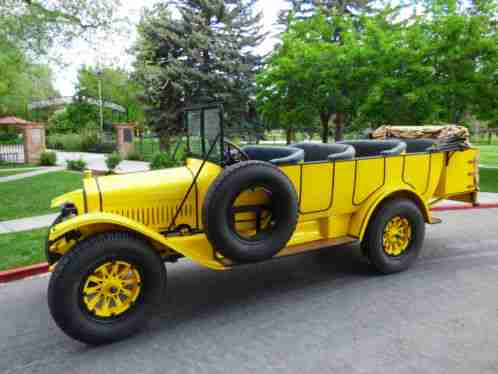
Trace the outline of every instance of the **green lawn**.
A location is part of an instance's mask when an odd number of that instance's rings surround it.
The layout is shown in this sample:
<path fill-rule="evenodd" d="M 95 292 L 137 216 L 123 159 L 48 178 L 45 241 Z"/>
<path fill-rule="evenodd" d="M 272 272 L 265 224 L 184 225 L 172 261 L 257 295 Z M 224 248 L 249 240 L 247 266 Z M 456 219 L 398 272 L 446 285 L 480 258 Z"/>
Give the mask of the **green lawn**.
<path fill-rule="evenodd" d="M 498 167 L 498 145 L 479 145 L 480 153 L 480 164 L 488 166 L 491 166 Z"/>
<path fill-rule="evenodd" d="M 37 230 L 8 234 L 4 234 L 0 235 L 0 271 L 23 266 L 31 265 L 36 263 L 45 262 L 44 245 L 47 233 L 47 229 L 40 229 L 42 230 Z"/>
<path fill-rule="evenodd" d="M 135 140 L 135 150 L 141 154 L 143 154 L 142 155 L 146 161 L 150 161 L 152 157 L 155 153 L 159 152 L 159 143 L 153 138 L 146 138 L 141 141 L 139 140 Z"/>
<path fill-rule="evenodd" d="M 483 192 L 491 192 L 498 193 L 498 169 L 485 169 L 481 168 L 479 173 L 480 175 L 480 190 Z"/>
<path fill-rule="evenodd" d="M 145 138 L 142 142 L 139 138 L 135 140 L 135 150 L 143 156 L 144 160 L 150 162 L 155 154 L 160 152 L 160 148 L 158 140 L 155 138 Z M 176 155 L 175 159 L 178 160 L 182 159 L 185 152 L 186 145 L 183 141 L 179 146 Z M 177 146 L 178 139 L 174 138 L 171 143 L 171 153 L 175 150 Z"/>
<path fill-rule="evenodd" d="M 0 195 L 2 203 L 0 205 L 0 221 L 33 216 L 50 213 L 49 205 L 51 200 L 55 197 L 62 194 L 82 187 L 82 175 L 78 173 L 62 171 L 44 174 L 15 181 L 0 183 Z"/>
<path fill-rule="evenodd" d="M 21 164 L 13 163 L 15 164 L 9 163 L 0 163 L 0 170 L 3 169 L 17 169 L 34 168 L 39 167 L 39 166 L 31 164 Z"/>

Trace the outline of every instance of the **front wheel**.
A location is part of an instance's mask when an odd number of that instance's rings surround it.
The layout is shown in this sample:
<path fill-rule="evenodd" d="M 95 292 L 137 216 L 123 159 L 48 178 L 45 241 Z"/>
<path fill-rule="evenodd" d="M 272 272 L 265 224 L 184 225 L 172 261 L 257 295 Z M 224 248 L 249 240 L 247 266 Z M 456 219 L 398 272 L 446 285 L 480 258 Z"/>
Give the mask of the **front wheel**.
<path fill-rule="evenodd" d="M 126 232 L 112 232 L 96 235 L 78 243 L 74 249 L 60 259 L 50 280 L 48 291 L 48 303 L 51 314 L 58 326 L 67 334 L 73 338 L 88 344 L 104 344 L 122 339 L 136 332 L 143 327 L 162 298 L 166 281 L 166 270 L 160 257 L 145 241 Z"/>
<path fill-rule="evenodd" d="M 425 233 L 425 223 L 424 218 L 417 205 L 411 201 L 406 199 L 396 199 L 385 202 L 375 214 L 369 223 L 365 237 L 362 243 L 363 251 L 368 257 L 373 266 L 381 273 L 388 274 L 402 271 L 406 269 L 417 259 L 423 244 Z"/>

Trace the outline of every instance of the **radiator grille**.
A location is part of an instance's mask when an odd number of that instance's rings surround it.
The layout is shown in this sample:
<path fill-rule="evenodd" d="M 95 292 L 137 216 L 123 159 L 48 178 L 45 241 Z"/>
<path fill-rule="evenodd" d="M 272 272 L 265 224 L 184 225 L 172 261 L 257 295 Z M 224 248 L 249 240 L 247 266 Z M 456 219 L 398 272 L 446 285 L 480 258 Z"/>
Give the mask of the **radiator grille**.
<path fill-rule="evenodd" d="M 162 227 L 170 224 L 179 206 L 180 205 L 158 205 L 160 206 L 137 208 L 118 208 L 105 210 L 106 212 L 123 216 L 148 226 L 157 226 Z M 192 219 L 195 215 L 195 210 L 193 204 L 185 203 L 176 220 L 187 219 Z"/>

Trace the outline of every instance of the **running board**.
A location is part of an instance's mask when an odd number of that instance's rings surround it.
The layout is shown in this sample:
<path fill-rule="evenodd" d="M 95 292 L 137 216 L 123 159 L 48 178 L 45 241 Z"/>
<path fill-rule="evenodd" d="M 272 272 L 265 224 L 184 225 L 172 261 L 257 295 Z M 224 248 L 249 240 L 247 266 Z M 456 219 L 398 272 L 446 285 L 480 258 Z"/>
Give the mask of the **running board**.
<path fill-rule="evenodd" d="M 303 244 L 293 245 L 286 247 L 276 254 L 272 259 L 296 255 L 321 249 L 326 248 L 354 243 L 358 241 L 356 237 L 346 236 L 340 237 L 331 239 L 322 239 L 309 242 Z M 217 258 L 223 265 L 228 267 L 232 267 L 240 265 L 246 265 L 246 263 L 236 263 L 226 258 Z"/>
<path fill-rule="evenodd" d="M 283 257 L 302 253 L 329 247 L 337 246 L 341 245 L 350 244 L 355 242 L 359 239 L 353 237 L 347 236 L 337 238 L 329 239 L 323 239 L 301 244 L 289 246 L 280 251 L 275 257 Z"/>

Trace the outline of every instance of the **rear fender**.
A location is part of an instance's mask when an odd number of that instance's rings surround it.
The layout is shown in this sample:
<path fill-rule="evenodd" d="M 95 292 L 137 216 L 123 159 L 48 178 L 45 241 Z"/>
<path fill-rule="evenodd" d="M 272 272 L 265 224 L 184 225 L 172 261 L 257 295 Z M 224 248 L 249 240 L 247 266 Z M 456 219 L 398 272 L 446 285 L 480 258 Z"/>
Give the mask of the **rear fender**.
<path fill-rule="evenodd" d="M 380 191 L 363 204 L 359 211 L 354 214 L 352 218 L 349 231 L 349 235 L 356 237 L 362 240 L 365 234 L 368 224 L 376 211 L 382 204 L 391 199 L 396 198 L 405 198 L 414 202 L 419 208 L 424 217 L 424 220 L 428 223 L 432 223 L 432 218 L 429 207 L 425 201 L 414 191 L 407 189 L 402 190 L 392 187 L 394 188 L 387 188 Z"/>
<path fill-rule="evenodd" d="M 142 224 L 122 216 L 109 213 L 91 213 L 77 216 L 54 226 L 50 229 L 48 238 L 51 252 L 55 252 L 62 255 L 66 253 L 73 247 L 76 241 L 70 239 L 75 237 L 74 233 L 78 233 L 84 238 L 103 232 L 119 230 L 133 232 L 151 242 L 156 250 L 160 250 L 169 249 L 181 254 L 202 265 L 217 270 L 223 270 L 225 267 L 213 258 L 209 243 L 203 234 L 175 237 L 166 237 Z"/>

